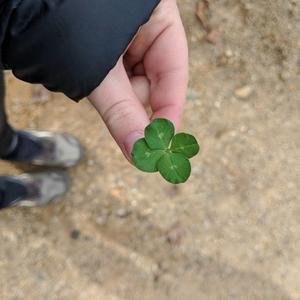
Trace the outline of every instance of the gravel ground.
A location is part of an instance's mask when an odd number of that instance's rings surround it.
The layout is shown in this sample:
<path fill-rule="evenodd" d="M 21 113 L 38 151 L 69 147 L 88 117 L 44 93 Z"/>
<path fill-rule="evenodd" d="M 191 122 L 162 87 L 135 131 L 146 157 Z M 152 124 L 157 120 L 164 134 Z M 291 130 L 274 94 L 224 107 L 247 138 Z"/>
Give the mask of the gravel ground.
<path fill-rule="evenodd" d="M 48 299 L 162 300 L 253 299 L 300 299 L 300 197 L 300 50 L 300 2 L 296 0 L 237 0 L 211 1 L 207 17 L 209 32 L 205 31 L 195 14 L 198 0 L 181 0 L 180 5 L 190 44 L 190 85 L 183 129 L 199 137 L 203 152 L 193 160 L 193 175 L 187 184 L 177 187 L 165 183 L 159 176 L 143 174 L 126 163 L 95 111 L 85 100 L 78 105 L 66 100 L 64 96 L 49 94 L 40 88 L 21 83 L 8 74 L 8 108 L 12 122 L 16 127 L 69 132 L 78 137 L 86 147 L 86 158 L 81 165 L 70 171 L 73 181 L 72 189 L 63 202 L 45 209 L 13 209 L 0 212 L 0 299 Z M 16 174 L 33 169 L 0 163 L 1 174 Z"/>

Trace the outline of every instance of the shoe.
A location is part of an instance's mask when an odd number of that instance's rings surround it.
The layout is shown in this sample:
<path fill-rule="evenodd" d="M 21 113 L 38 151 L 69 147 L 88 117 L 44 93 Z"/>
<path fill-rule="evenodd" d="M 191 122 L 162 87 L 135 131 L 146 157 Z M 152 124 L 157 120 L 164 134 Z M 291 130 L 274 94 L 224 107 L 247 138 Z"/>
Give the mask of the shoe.
<path fill-rule="evenodd" d="M 66 172 L 62 171 L 56 172 L 46 172 L 29 174 L 25 174 L 18 176 L 0 177 L 0 182 L 2 182 L 2 186 L 7 187 L 2 191 L 3 197 L 2 204 L 2 208 L 9 207 L 31 207 L 44 206 L 49 204 L 58 202 L 67 192 L 69 188 L 69 178 Z M 18 196 L 16 194 L 13 189 L 21 191 Z"/>
<path fill-rule="evenodd" d="M 63 133 L 57 133 L 38 131 L 24 130 L 26 131 L 17 131 L 17 145 L 16 150 L 13 151 L 12 154 L 4 158 L 6 160 L 17 162 L 29 163 L 36 166 L 59 167 L 65 167 L 65 168 L 74 166 L 78 164 L 82 158 L 84 153 L 83 148 L 78 140 L 71 135 Z"/>

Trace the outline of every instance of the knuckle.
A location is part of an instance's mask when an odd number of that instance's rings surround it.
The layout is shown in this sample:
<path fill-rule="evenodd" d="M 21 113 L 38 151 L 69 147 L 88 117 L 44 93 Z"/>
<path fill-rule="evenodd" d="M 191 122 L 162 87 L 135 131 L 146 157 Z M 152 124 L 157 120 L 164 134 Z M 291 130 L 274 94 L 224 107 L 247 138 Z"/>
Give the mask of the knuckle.
<path fill-rule="evenodd" d="M 130 120 L 131 117 L 132 119 L 132 101 L 129 99 L 122 99 L 115 103 L 110 107 L 103 113 L 102 117 L 105 123 L 109 126 L 111 126 L 123 120 Z"/>

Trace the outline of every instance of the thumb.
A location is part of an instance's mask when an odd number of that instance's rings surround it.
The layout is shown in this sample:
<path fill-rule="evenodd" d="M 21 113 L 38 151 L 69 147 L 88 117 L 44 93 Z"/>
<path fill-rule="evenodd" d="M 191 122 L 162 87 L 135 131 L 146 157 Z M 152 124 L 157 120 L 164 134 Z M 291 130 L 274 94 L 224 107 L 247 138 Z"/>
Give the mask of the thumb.
<path fill-rule="evenodd" d="M 116 66 L 110 72 L 102 83 L 92 93 L 88 98 L 102 117 L 111 134 L 128 160 L 130 161 L 132 148 L 135 142 L 144 136 L 144 128 L 150 123 L 149 118 L 143 106 L 137 97 L 133 90 L 123 64 L 122 59 L 120 59 Z"/>

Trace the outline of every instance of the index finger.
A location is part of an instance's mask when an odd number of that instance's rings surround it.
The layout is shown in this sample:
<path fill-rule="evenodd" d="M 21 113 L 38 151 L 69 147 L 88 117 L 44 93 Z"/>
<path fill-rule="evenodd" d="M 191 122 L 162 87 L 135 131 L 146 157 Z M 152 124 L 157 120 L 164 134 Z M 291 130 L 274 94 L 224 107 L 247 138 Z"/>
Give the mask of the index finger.
<path fill-rule="evenodd" d="M 147 76 L 151 81 L 150 104 L 153 111 L 152 119 L 161 118 L 165 118 L 171 120 L 177 129 L 180 127 L 186 96 L 188 81 L 188 50 L 186 37 L 180 17 L 179 12 L 174 21 L 166 28 L 162 32 L 153 44 L 147 53 L 144 60 L 145 69 Z"/>

